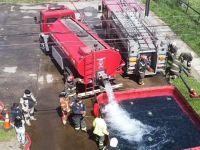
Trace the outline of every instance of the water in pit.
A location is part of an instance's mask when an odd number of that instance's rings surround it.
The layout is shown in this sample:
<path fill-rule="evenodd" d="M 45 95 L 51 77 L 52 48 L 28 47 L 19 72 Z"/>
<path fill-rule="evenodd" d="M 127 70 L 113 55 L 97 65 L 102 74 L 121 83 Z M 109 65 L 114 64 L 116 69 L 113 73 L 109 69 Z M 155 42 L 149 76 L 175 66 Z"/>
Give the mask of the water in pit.
<path fill-rule="evenodd" d="M 107 81 L 104 82 L 106 92 L 108 96 L 109 102 L 105 107 L 103 110 L 103 111 L 105 114 L 105 119 L 107 123 L 109 128 L 110 128 L 111 136 L 117 137 L 128 141 L 130 142 L 141 143 L 143 140 L 143 136 L 144 136 L 150 133 L 154 130 L 154 128 L 148 125 L 143 124 L 142 122 L 136 119 L 130 117 L 129 113 L 121 107 L 120 106 L 117 102 L 116 104 L 115 98 L 113 93 L 112 88 L 109 82 Z"/>
<path fill-rule="evenodd" d="M 200 145 L 200 133 L 196 127 L 191 121 L 189 117 L 182 111 L 176 102 L 173 97 L 167 96 L 157 97 L 145 98 L 138 100 L 125 100 L 117 104 L 114 97 L 111 86 L 106 82 L 105 86 L 109 99 L 109 104 L 105 106 L 104 110 L 105 114 L 105 119 L 108 125 L 110 133 L 110 137 L 118 137 L 120 150 L 161 150 L 159 149 L 166 150 L 172 149 L 176 150 L 183 149 Z"/>

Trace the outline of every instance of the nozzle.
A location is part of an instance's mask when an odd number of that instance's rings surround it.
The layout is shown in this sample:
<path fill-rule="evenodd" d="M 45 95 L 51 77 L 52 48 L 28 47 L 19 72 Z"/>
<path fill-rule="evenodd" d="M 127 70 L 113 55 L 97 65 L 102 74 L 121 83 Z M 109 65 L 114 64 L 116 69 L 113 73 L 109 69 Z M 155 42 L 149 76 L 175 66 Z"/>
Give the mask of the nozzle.
<path fill-rule="evenodd" d="M 190 89 L 189 91 L 191 99 L 192 98 L 200 98 L 200 97 L 196 92 L 194 89 Z"/>
<path fill-rule="evenodd" d="M 98 80 L 108 80 L 109 78 L 107 74 L 106 75 L 105 71 L 99 71 L 98 73 L 97 71 L 97 76 Z"/>

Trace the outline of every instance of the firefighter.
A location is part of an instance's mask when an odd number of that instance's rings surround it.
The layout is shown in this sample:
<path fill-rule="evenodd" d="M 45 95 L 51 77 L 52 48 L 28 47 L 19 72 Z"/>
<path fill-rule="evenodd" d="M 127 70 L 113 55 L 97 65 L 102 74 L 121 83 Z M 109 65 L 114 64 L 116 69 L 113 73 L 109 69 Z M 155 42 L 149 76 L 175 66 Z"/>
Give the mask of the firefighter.
<path fill-rule="evenodd" d="M 18 116 L 16 116 L 16 119 L 15 117 L 13 125 L 16 131 L 17 137 L 18 142 L 23 146 L 25 146 L 26 142 L 25 133 L 25 124 L 24 126 L 25 122 L 24 119 L 22 117 Z"/>
<path fill-rule="evenodd" d="M 172 57 L 176 56 L 177 54 L 178 49 L 177 46 L 176 42 L 173 42 L 169 44 L 168 47 L 168 52 L 172 54 Z"/>
<path fill-rule="evenodd" d="M 19 103 L 13 103 L 12 107 L 11 108 L 11 121 L 13 124 L 15 119 L 18 115 L 20 118 L 23 118 L 23 114 L 21 109 Z"/>
<path fill-rule="evenodd" d="M 22 98 L 20 98 L 20 102 L 22 106 L 22 111 L 25 118 L 25 121 L 28 126 L 31 126 L 30 120 L 36 120 L 36 118 L 34 116 L 34 108 L 37 103 L 37 102 L 35 98 L 31 92 L 29 91 L 31 90 L 26 89 L 24 92 L 24 94 Z"/>
<path fill-rule="evenodd" d="M 95 139 L 98 143 L 99 150 L 100 148 L 101 150 L 104 146 L 105 135 L 109 135 L 109 132 L 108 132 L 106 123 L 103 118 L 100 117 L 102 116 L 98 116 L 94 119 L 93 124 L 94 129 L 93 132 L 96 137 Z"/>
<path fill-rule="evenodd" d="M 141 55 L 139 60 L 138 63 L 138 69 L 139 79 L 138 84 L 140 85 L 144 85 L 144 81 L 143 80 L 145 76 L 145 72 L 147 68 L 147 56 L 145 55 Z"/>
<path fill-rule="evenodd" d="M 72 111 L 72 120 L 76 131 L 79 131 L 81 129 L 83 131 L 87 132 L 86 125 L 84 117 L 86 116 L 86 107 L 85 105 L 80 98 L 77 97 L 76 96 L 75 101 L 70 104 Z"/>
<path fill-rule="evenodd" d="M 137 65 L 138 69 L 139 80 L 138 83 L 140 85 L 144 85 L 144 83 L 143 78 L 144 80 L 146 70 L 148 70 L 150 72 L 154 72 L 153 68 L 151 68 L 151 56 L 148 56 L 144 54 L 141 54 L 141 55 L 137 64 L 138 66 Z"/>
<path fill-rule="evenodd" d="M 176 54 L 176 52 L 172 51 L 173 52 L 168 52 L 167 55 L 167 62 L 166 75 L 170 83 L 171 81 L 171 79 L 175 79 L 181 75 L 182 67 L 182 66 L 181 62 L 177 59 Z"/>
<path fill-rule="evenodd" d="M 70 112 L 70 108 L 69 103 L 70 101 L 68 96 L 67 93 L 63 92 L 61 92 L 59 96 L 61 109 L 62 113 L 62 121 L 63 125 L 66 125 L 68 120 L 68 117 Z"/>
<path fill-rule="evenodd" d="M 170 69 L 170 74 L 172 77 L 170 78 L 175 79 L 177 77 L 179 77 L 181 73 L 181 63 L 178 59 L 174 59 L 171 64 Z"/>
<path fill-rule="evenodd" d="M 66 82 L 65 83 L 65 89 L 66 93 L 68 93 L 70 97 L 73 96 L 75 96 L 77 92 L 76 89 L 77 82 L 83 83 L 82 79 L 78 78 L 75 79 L 73 75 L 69 75 L 67 78 Z"/>
<path fill-rule="evenodd" d="M 187 69 L 190 74 L 191 68 L 191 62 L 193 59 L 192 55 L 190 54 L 192 53 L 181 53 L 179 57 L 179 61 L 180 59 L 181 63 L 184 63 L 185 60 L 187 64 Z"/>

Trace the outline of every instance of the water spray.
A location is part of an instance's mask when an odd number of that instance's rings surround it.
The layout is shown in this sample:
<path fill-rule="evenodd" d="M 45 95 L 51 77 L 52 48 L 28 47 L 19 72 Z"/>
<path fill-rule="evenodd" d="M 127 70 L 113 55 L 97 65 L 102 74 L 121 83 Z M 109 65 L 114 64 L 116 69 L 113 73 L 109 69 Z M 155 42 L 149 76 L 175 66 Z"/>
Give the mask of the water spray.
<path fill-rule="evenodd" d="M 134 118 L 131 118 L 130 114 L 119 105 L 116 100 L 114 95 L 112 87 L 109 81 L 105 78 L 104 77 L 103 83 L 105 87 L 105 90 L 107 94 L 108 98 L 108 103 L 102 110 L 103 113 L 105 113 L 105 119 L 108 124 L 111 128 L 111 131 L 113 135 L 118 134 L 120 135 L 120 137 L 130 142 L 134 142 L 141 143 L 139 142 L 143 141 L 143 136 L 151 132 L 154 128 L 150 126 L 144 124 L 138 120 Z"/>

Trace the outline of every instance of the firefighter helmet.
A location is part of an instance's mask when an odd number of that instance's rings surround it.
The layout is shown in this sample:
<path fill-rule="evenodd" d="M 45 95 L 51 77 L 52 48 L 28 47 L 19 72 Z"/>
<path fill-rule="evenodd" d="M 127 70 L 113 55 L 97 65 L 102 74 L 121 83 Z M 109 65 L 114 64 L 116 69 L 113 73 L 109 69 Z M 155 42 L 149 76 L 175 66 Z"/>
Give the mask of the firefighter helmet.
<path fill-rule="evenodd" d="M 67 77 L 67 81 L 70 82 L 74 80 L 74 76 L 72 75 L 70 75 Z"/>
<path fill-rule="evenodd" d="M 117 147 L 118 143 L 118 142 L 117 138 L 114 137 L 110 139 L 110 146 L 114 148 Z"/>
<path fill-rule="evenodd" d="M 24 92 L 25 96 L 26 94 L 27 96 L 31 94 L 30 90 L 26 89 Z"/>
<path fill-rule="evenodd" d="M 175 41 L 174 40 L 171 44 L 170 42 L 169 48 L 169 52 L 175 55 L 177 54 L 178 49 L 177 45 Z"/>
<path fill-rule="evenodd" d="M 59 95 L 60 99 L 62 97 L 66 97 L 67 95 L 68 94 L 64 91 L 62 91 Z"/>
<path fill-rule="evenodd" d="M 176 47 L 177 45 L 175 41 L 174 41 L 170 44 L 172 44 L 172 46 Z"/>
<path fill-rule="evenodd" d="M 191 61 L 188 61 L 187 63 L 187 67 L 191 67 Z"/>
<path fill-rule="evenodd" d="M 13 103 L 12 109 L 13 108 L 14 109 L 15 108 L 19 108 L 20 104 L 19 106 L 19 103 Z"/>
<path fill-rule="evenodd" d="M 81 102 L 81 100 L 78 96 L 77 98 L 77 94 L 75 97 L 75 102 L 77 103 Z"/>

